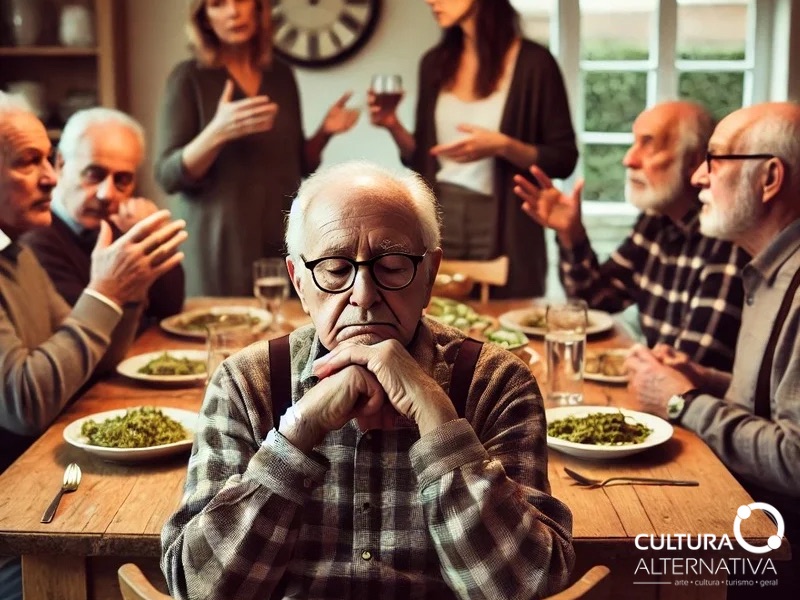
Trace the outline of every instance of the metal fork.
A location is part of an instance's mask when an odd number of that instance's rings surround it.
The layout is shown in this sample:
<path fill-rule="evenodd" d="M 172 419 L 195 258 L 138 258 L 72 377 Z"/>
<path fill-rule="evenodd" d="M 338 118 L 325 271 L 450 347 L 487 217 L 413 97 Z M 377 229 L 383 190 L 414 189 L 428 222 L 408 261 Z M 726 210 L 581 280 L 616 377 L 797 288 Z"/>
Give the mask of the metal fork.
<path fill-rule="evenodd" d="M 78 487 L 81 480 L 81 470 L 78 464 L 74 463 L 70 463 L 66 468 L 64 473 L 62 485 L 55 497 L 44 513 L 41 519 L 41 523 L 51 523 L 57 508 L 64 493 L 74 492 Z"/>
<path fill-rule="evenodd" d="M 606 486 L 611 483 L 624 484 L 659 485 L 686 486 L 698 486 L 700 482 L 689 480 L 665 479 L 658 478 L 638 477 L 629 476 L 613 477 L 602 480 L 593 479 L 585 476 L 569 468 L 564 467 L 566 474 L 583 486 L 593 488 Z"/>

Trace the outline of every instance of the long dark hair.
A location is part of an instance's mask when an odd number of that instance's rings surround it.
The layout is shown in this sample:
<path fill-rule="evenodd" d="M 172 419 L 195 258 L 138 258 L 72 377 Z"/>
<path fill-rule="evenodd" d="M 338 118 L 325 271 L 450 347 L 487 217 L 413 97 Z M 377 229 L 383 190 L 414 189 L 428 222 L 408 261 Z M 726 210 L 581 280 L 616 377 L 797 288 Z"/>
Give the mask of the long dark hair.
<path fill-rule="evenodd" d="M 519 15 L 508 0 L 476 0 L 476 42 L 479 64 L 477 77 L 474 83 L 474 93 L 479 98 L 485 98 L 494 91 L 504 70 L 504 60 L 507 52 L 516 37 L 520 36 L 521 28 Z M 464 45 L 463 32 L 459 26 L 453 26 L 444 30 L 440 41 L 435 50 L 438 58 L 440 79 L 437 83 L 442 87 L 447 87 L 454 82 Z"/>

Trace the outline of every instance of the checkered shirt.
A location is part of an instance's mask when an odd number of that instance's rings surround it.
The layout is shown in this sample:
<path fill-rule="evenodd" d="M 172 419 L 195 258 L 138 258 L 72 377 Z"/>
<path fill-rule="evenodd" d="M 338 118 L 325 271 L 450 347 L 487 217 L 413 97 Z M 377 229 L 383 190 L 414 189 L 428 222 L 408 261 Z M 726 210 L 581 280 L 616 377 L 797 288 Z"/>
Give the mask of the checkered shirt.
<path fill-rule="evenodd" d="M 354 421 L 328 435 L 310 456 L 300 452 L 273 428 L 269 379 L 268 343 L 262 342 L 228 359 L 213 377 L 205 396 L 181 505 L 162 530 L 162 568 L 175 598 L 379 598 L 387 600 L 394 598 L 531 598 L 563 588 L 574 560 L 571 538 L 571 515 L 568 508 L 549 494 L 545 421 L 539 389 L 524 363 L 508 352 L 489 344 L 483 346 L 468 394 L 465 419 L 449 422 L 422 438 L 412 421 L 400 422 L 397 430 L 360 432 Z M 408 352 L 447 391 L 452 367 L 463 334 L 449 327 L 424 319 Z M 290 338 L 293 402 L 301 397 L 319 381 L 311 374 L 312 360 L 324 351 L 311 326 L 295 331 Z"/>
<path fill-rule="evenodd" d="M 743 297 L 741 270 L 750 258 L 744 251 L 728 242 L 703 236 L 699 230 L 699 212 L 693 209 L 678 223 L 666 216 L 640 215 L 631 234 L 601 266 L 588 241 L 568 251 L 562 247 L 560 254 L 560 270 L 562 282 L 568 295 L 585 299 L 591 307 L 610 312 L 619 312 L 634 303 L 638 308 L 641 328 L 649 347 L 659 343 L 668 344 L 685 353 L 698 363 L 726 371 L 731 371 L 740 322 Z"/>

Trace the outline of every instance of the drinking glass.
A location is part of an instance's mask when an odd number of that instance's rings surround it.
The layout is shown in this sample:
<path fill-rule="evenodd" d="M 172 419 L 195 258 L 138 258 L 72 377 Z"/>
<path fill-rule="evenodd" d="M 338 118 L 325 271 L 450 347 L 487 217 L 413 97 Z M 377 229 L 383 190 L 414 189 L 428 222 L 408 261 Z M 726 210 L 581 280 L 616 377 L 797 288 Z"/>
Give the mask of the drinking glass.
<path fill-rule="evenodd" d="M 282 306 L 288 295 L 290 282 L 285 260 L 281 258 L 260 258 L 253 262 L 253 288 L 254 294 L 260 301 L 263 307 L 273 315 L 275 325 L 279 327 L 283 325 L 284 319 L 282 312 Z"/>
<path fill-rule="evenodd" d="M 395 110 L 403 95 L 402 79 L 400 75 L 396 74 L 377 74 L 372 77 L 370 89 L 375 96 L 375 101 L 383 111 L 391 111 Z"/>
<path fill-rule="evenodd" d="M 222 323 L 218 323 L 207 326 L 207 349 L 208 353 L 207 364 L 207 383 L 211 378 L 214 372 L 224 360 L 233 354 L 253 343 L 263 338 L 263 332 L 250 325 L 237 325 L 233 326 Z"/>
<path fill-rule="evenodd" d="M 586 339 L 586 331 L 588 324 L 588 308 L 585 301 L 578 299 L 569 299 L 563 302 L 548 304 L 546 314 L 545 352 L 547 362 L 548 400 L 560 405 L 575 405 L 583 403 L 583 381 Z"/>

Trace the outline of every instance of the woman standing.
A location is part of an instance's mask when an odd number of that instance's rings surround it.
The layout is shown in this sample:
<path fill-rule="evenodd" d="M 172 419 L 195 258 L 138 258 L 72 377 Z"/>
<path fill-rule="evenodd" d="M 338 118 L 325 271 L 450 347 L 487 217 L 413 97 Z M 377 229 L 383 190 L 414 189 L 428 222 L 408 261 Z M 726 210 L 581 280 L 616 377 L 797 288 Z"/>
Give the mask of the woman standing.
<path fill-rule="evenodd" d="M 358 112 L 344 107 L 351 94 L 345 94 L 330 109 L 316 134 L 306 141 L 302 129 L 298 89 L 291 69 L 272 56 L 270 5 L 266 0 L 192 0 L 187 30 L 195 58 L 177 65 L 169 77 L 158 123 L 156 177 L 164 190 L 175 195 L 173 214 L 186 220 L 190 235 L 183 247 L 185 253 L 186 295 L 252 295 L 251 262 L 262 256 L 282 256 L 284 215 L 303 176 L 314 170 L 320 163 L 322 150 L 332 135 L 349 130 L 358 118 Z"/>
<path fill-rule="evenodd" d="M 522 38 L 518 15 L 508 0 L 426 0 L 443 32 L 441 41 L 423 57 L 420 66 L 415 133 L 408 132 L 397 118 L 395 107 L 381 107 L 373 94 L 368 95 L 372 124 L 386 128 L 397 142 L 403 161 L 423 175 L 436 188 L 443 219 L 443 244 L 444 258 L 482 260 L 504 253 L 510 256 L 509 283 L 493 295 L 499 298 L 543 295 L 547 266 L 543 228 L 526 219 L 513 192 L 513 174 L 527 174 L 529 166 L 536 164 L 552 177 L 564 178 L 573 171 L 578 153 L 562 76 L 553 56 L 543 46 Z"/>

